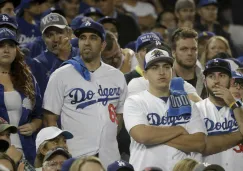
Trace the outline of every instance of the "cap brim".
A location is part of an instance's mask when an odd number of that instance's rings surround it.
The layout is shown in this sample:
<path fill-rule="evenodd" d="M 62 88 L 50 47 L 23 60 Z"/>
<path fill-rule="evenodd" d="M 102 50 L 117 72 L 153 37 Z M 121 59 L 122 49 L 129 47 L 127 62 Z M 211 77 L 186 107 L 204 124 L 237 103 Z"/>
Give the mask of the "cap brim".
<path fill-rule="evenodd" d="M 72 157 L 71 154 L 66 151 L 62 149 L 58 149 L 56 150 L 51 151 L 53 152 L 47 153 L 47 154 L 44 158 L 43 160 L 44 162 L 49 159 L 49 158 L 55 154 L 62 154 L 67 157 L 67 159 L 71 158 Z"/>
<path fill-rule="evenodd" d="M 155 59 L 154 59 L 146 64 L 145 69 L 147 69 L 152 65 L 157 62 L 166 62 L 173 66 L 173 58 L 169 57 L 160 57 Z"/>
<path fill-rule="evenodd" d="M 217 66 L 213 67 L 211 67 L 207 69 L 204 70 L 203 73 L 206 77 L 209 73 L 216 72 L 224 72 L 228 74 L 229 76 L 233 76 L 232 75 L 231 71 L 230 71 L 227 69 L 223 67 Z"/>
<path fill-rule="evenodd" d="M 208 166 L 203 170 L 211 170 L 209 169 L 216 171 L 225 171 L 225 169 L 219 165 L 218 165 L 213 164 Z"/>
<path fill-rule="evenodd" d="M 0 129 L 0 132 L 7 130 L 7 129 L 11 131 L 9 132 L 14 134 L 17 133 L 18 130 L 17 127 L 13 126 L 14 125 L 5 124 L 1 124 L 2 129 Z"/>
<path fill-rule="evenodd" d="M 99 31 L 99 30 L 93 28 L 87 27 L 83 27 L 85 28 L 79 28 L 74 31 L 75 36 L 76 36 L 78 39 L 80 35 L 84 32 L 92 32 L 96 34 L 103 40 L 104 40 L 104 39 Z"/>
<path fill-rule="evenodd" d="M 42 31 L 42 35 L 44 33 L 47 28 L 52 27 L 56 27 L 62 29 L 66 28 L 67 26 L 66 25 L 62 25 L 54 24 L 55 25 L 50 25 L 45 27 Z"/>
<path fill-rule="evenodd" d="M 62 135 L 66 138 L 64 139 L 72 139 L 73 138 L 73 134 L 68 131 L 63 131 L 58 135 Z"/>
<path fill-rule="evenodd" d="M 0 25 L 8 25 L 12 27 L 17 30 L 17 26 L 8 22 L 0 22 Z"/>
<path fill-rule="evenodd" d="M 1 40 L 0 38 L 0 42 L 6 40 L 10 40 L 16 43 L 16 45 L 20 45 L 19 44 L 17 41 L 17 40 L 10 38 L 2 38 Z"/>

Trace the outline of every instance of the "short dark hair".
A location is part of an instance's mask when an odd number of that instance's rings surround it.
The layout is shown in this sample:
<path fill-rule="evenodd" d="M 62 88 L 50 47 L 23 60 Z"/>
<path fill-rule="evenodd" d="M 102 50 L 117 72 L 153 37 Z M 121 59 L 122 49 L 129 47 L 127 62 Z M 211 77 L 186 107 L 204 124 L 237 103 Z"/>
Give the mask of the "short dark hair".
<path fill-rule="evenodd" d="M 106 30 L 106 37 L 105 38 L 106 46 L 104 50 L 104 51 L 108 51 L 112 50 L 113 46 L 113 44 L 116 40 L 116 36 L 110 31 Z"/>
<path fill-rule="evenodd" d="M 176 42 L 180 39 L 193 38 L 197 40 L 198 38 L 198 34 L 195 30 L 190 28 L 184 27 L 185 28 L 180 28 L 173 32 L 171 41 L 172 43 L 172 49 L 175 50 L 176 48 Z"/>

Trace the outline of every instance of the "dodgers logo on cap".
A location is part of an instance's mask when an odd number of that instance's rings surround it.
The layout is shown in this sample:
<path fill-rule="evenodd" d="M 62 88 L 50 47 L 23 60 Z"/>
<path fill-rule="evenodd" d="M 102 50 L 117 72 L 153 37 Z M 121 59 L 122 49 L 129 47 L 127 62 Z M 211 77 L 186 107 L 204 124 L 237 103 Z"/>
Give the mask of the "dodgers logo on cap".
<path fill-rule="evenodd" d="M 80 33 L 86 32 L 90 32 L 88 31 L 96 33 L 102 40 L 103 42 L 105 39 L 105 37 L 106 33 L 104 27 L 99 23 L 92 20 L 88 20 L 84 22 L 83 22 L 80 27 L 75 30 L 74 33 L 76 37 L 78 37 L 82 34 Z"/>
<path fill-rule="evenodd" d="M 149 33 L 145 33 L 141 35 L 137 38 L 136 45 L 136 51 L 137 51 L 146 45 L 154 42 L 155 41 L 160 41 L 160 39 L 155 33 L 151 32 Z"/>
<path fill-rule="evenodd" d="M 10 15 L 4 14 L 0 14 L 0 25 L 4 25 L 2 24 L 8 25 L 12 27 L 17 30 L 18 28 L 18 24 L 15 18 L 13 17 L 8 16 Z"/>

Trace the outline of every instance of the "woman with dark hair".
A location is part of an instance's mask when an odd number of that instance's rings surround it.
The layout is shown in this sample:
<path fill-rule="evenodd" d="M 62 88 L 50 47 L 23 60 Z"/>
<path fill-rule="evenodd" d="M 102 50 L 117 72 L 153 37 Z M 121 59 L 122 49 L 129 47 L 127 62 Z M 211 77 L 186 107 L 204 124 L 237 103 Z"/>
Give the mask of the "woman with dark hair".
<path fill-rule="evenodd" d="M 18 134 L 12 134 L 10 137 L 12 145 L 19 149 L 23 151 L 25 158 L 32 164 L 34 163 L 35 155 L 35 143 L 36 131 L 40 128 L 42 124 L 41 109 L 41 99 L 38 86 L 28 67 L 27 66 L 24 61 L 24 54 L 20 50 L 16 38 L 16 34 L 12 31 L 6 28 L 0 28 L 0 112 L 0 116 L 12 125 L 18 127 Z"/>
<path fill-rule="evenodd" d="M 3 168 L 6 169 L 7 169 L 11 171 L 17 171 L 15 162 L 6 154 L 1 152 L 0 155 L 0 166 L 4 167 L 0 169 L 2 170 Z"/>

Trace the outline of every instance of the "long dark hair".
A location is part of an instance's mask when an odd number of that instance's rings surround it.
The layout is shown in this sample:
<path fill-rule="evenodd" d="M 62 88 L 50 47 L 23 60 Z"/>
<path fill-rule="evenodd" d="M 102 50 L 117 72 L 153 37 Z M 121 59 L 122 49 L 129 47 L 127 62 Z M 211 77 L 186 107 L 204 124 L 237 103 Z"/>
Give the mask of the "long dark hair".
<path fill-rule="evenodd" d="M 16 55 L 15 59 L 11 65 L 11 80 L 13 84 L 15 89 L 21 93 L 22 93 L 27 97 L 30 99 L 32 107 L 36 106 L 35 105 L 35 89 L 33 77 L 29 68 L 25 62 L 24 59 L 24 55 L 19 48 L 20 47 L 16 47 Z"/>

